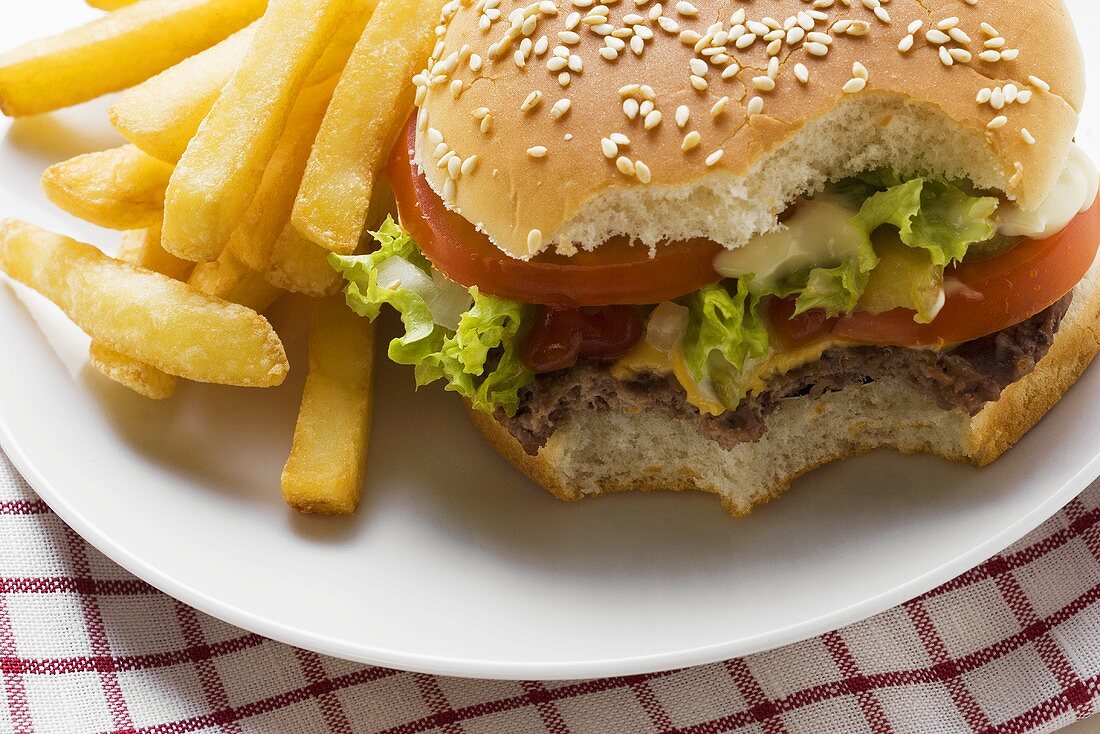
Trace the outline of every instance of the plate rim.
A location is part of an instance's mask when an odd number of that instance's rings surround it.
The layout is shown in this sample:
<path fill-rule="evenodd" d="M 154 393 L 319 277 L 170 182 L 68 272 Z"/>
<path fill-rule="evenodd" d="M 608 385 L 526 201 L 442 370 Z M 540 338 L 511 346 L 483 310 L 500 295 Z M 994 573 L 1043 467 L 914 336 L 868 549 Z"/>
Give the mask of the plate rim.
<path fill-rule="evenodd" d="M 1032 510 L 956 558 L 879 594 L 819 616 L 753 636 L 683 650 L 647 655 L 575 662 L 505 661 L 468 659 L 410 653 L 340 639 L 273 620 L 258 613 L 225 602 L 175 578 L 128 550 L 125 544 L 109 536 L 73 506 L 25 452 L 11 425 L 8 413 L 0 403 L 0 446 L 26 483 L 68 527 L 104 555 L 150 586 L 208 615 L 249 632 L 302 649 L 358 663 L 426 674 L 489 680 L 569 680 L 642 675 L 709 664 L 773 650 L 849 626 L 917 598 L 988 560 L 1039 527 L 1085 490 L 1100 474 L 1100 452 Z"/>

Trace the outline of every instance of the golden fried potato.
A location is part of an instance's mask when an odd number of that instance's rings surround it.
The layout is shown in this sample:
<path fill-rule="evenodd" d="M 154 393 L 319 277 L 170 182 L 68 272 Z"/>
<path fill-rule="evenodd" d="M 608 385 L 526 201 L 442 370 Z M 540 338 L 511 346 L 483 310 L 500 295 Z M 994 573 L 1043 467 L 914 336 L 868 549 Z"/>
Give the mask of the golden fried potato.
<path fill-rule="evenodd" d="M 321 297 L 334 294 L 339 291 L 342 281 L 339 275 L 328 263 L 329 251 L 306 239 L 288 223 L 280 234 L 275 243 L 270 264 L 266 273 L 268 282 L 280 289 L 313 297 Z"/>
<path fill-rule="evenodd" d="M 112 11 L 132 4 L 138 0 L 86 0 L 88 5 L 95 8 L 108 11 Z"/>
<path fill-rule="evenodd" d="M 225 250 L 216 262 L 197 264 L 188 282 L 191 287 L 204 294 L 247 307 L 259 313 L 263 313 L 273 304 L 280 294 L 276 288 L 268 283 L 264 276 L 239 261 L 230 250 Z"/>
<path fill-rule="evenodd" d="M 309 370 L 290 456 L 282 475 L 282 488 L 286 504 L 301 512 L 334 515 L 349 515 L 354 513 L 361 497 L 371 425 L 374 338 L 372 323 L 353 314 L 339 296 L 314 302 L 309 337 Z"/>
<path fill-rule="evenodd" d="M 347 14 L 348 0 L 274 0 L 258 25 L 251 50 L 224 89 L 179 162 L 169 185 L 165 204 L 163 246 L 177 256 L 199 262 L 215 260 L 228 241 L 233 228 L 254 197 L 294 104 L 310 73 Z"/>
<path fill-rule="evenodd" d="M 439 19 L 440 4 L 432 0 L 382 0 L 367 26 L 342 75 L 316 141 L 292 215 L 293 225 L 303 236 L 329 250 L 350 255 L 359 244 L 376 179 L 399 132 L 410 113 L 415 92 L 409 81 L 428 55 L 435 40 L 433 30 Z"/>
<path fill-rule="evenodd" d="M 41 182 L 47 197 L 60 208 L 88 222 L 111 229 L 132 230 L 147 227 L 160 222 L 165 193 L 173 167 L 144 153 L 133 144 L 79 156 L 50 167 L 42 175 Z"/>
<path fill-rule="evenodd" d="M 177 378 L 149 365 L 118 352 L 94 340 L 89 347 L 90 362 L 95 369 L 109 379 L 147 398 L 155 400 L 164 400 L 174 395 L 177 385 Z"/>
<path fill-rule="evenodd" d="M 263 14 L 267 0 L 143 0 L 79 27 L 48 38 L 37 40 L 0 55 L 0 110 L 10 116 L 31 115 L 69 106 L 133 86 L 226 38 Z"/>
<path fill-rule="evenodd" d="M 110 122 L 124 138 L 156 158 L 173 163 L 178 161 L 224 87 L 243 60 L 251 47 L 256 27 L 254 23 L 212 47 L 166 70 L 124 93 L 109 111 Z"/>
<path fill-rule="evenodd" d="M 295 102 L 276 149 L 264 172 L 259 189 L 231 235 L 226 247 L 253 270 L 266 271 L 270 265 L 275 243 L 288 221 L 313 143 L 337 82 L 339 71 L 346 62 L 374 9 L 375 0 L 351 0 L 350 18 L 345 21 L 311 74 L 311 84 L 304 89 Z"/>
<path fill-rule="evenodd" d="M 108 378 L 148 398 L 157 400 L 166 399 L 173 396 L 178 379 L 154 367 L 93 341 L 89 349 L 90 361 L 93 367 Z M 186 280 L 194 264 L 174 257 L 163 251 L 159 244 L 159 223 L 147 229 L 127 231 L 123 235 L 117 259 L 178 280 Z"/>
<path fill-rule="evenodd" d="M 264 271 L 269 267 L 276 241 L 289 220 L 298 188 L 315 137 L 334 87 L 335 79 L 303 90 L 296 103 L 277 147 L 263 175 L 259 189 L 230 236 L 226 249 L 233 252 L 240 260 L 255 270 Z"/>
<path fill-rule="evenodd" d="M 243 386 L 267 387 L 282 384 L 289 369 L 282 343 L 266 319 L 250 309 L 206 296 L 168 277 L 111 259 L 94 247 L 19 221 L 9 219 L 0 224 L 0 269 L 50 299 L 97 342 L 167 373 L 197 381 Z"/>
<path fill-rule="evenodd" d="M 185 283 L 195 267 L 194 263 L 176 257 L 165 251 L 161 245 L 160 234 L 161 229 L 159 219 L 154 225 L 142 230 L 135 230 L 124 233 L 118 259 L 134 264 L 141 268 L 155 272 Z M 132 256 L 128 251 L 132 249 Z"/>

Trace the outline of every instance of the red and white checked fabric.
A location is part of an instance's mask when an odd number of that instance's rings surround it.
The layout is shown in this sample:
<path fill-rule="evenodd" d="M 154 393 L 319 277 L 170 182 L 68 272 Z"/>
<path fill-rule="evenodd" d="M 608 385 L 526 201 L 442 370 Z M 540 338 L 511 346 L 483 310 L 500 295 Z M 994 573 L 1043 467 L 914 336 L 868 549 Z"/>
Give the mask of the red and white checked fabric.
<path fill-rule="evenodd" d="M 445 678 L 353 664 L 285 646 L 202 615 L 129 575 L 83 542 L 35 496 L 0 453 L 0 732 L 18 734 L 142 733 L 317 734 L 576 734 L 861 733 L 1050 732 L 1091 714 L 1100 699 L 1100 482 L 1048 523 L 1008 551 L 925 596 L 851 627 L 775 651 L 714 665 L 654 675 L 575 682 L 497 682 Z"/>

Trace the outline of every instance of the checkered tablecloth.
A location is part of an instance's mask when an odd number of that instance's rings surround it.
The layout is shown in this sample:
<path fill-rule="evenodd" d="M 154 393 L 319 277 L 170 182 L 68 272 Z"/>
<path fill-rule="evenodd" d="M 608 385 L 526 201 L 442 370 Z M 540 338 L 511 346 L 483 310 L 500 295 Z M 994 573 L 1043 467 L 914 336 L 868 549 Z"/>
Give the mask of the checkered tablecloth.
<path fill-rule="evenodd" d="M 413 734 L 421 731 L 448 734 L 716 734 L 723 732 L 838 734 L 865 732 L 1049 732 L 1093 713 L 1100 690 L 1100 482 L 1017 546 L 925 596 L 848 628 L 779 650 L 709 666 L 654 675 L 575 682 L 501 682 L 452 679 L 353 664 L 282 645 L 205 616 L 137 580 L 84 543 L 39 500 L 0 455 L 0 732 L 48 734 L 209 732 L 283 734 Z"/>

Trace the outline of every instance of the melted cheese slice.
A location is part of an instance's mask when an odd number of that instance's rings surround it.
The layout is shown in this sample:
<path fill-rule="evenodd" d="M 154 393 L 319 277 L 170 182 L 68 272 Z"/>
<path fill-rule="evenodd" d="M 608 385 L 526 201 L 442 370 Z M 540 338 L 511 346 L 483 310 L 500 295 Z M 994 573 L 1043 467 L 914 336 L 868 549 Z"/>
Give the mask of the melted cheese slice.
<path fill-rule="evenodd" d="M 688 369 L 681 349 L 677 348 L 669 354 L 665 354 L 643 340 L 630 352 L 613 365 L 611 369 L 612 376 L 621 382 L 633 381 L 647 374 L 674 375 L 686 394 L 689 403 L 705 414 L 717 416 L 727 411 L 710 386 L 694 380 Z M 746 379 L 747 393 L 760 393 L 767 389 L 768 381 L 820 359 L 823 353 L 830 348 L 845 344 L 832 339 L 823 338 L 809 344 L 789 350 L 773 351 L 751 367 Z"/>

